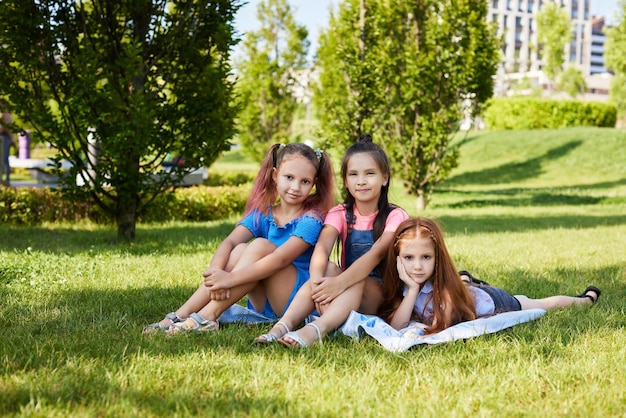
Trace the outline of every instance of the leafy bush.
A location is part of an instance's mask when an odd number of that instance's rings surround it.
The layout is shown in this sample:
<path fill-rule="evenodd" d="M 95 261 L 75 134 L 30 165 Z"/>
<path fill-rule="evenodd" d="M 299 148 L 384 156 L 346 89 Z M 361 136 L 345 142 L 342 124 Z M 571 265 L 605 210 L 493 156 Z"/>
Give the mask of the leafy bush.
<path fill-rule="evenodd" d="M 209 173 L 208 178 L 203 181 L 203 185 L 211 187 L 222 186 L 236 186 L 254 182 L 255 175 L 251 173 L 239 172 L 226 172 L 224 173 Z"/>
<path fill-rule="evenodd" d="M 62 189 L 38 188 L 20 188 L 0 187 L 0 222 L 19 224 L 37 225 L 45 222 L 74 221 L 85 219 L 101 223 L 111 222 L 89 197 L 78 199 L 74 196 L 70 199 Z M 171 220 L 205 221 L 221 219 L 243 211 L 250 189 L 247 185 L 235 186 L 209 187 L 203 186 L 177 189 L 173 192 L 159 196 L 147 209 L 145 213 L 139 216 L 139 222 L 157 222 Z"/>
<path fill-rule="evenodd" d="M 228 217 L 236 213 L 243 212 L 250 190 L 248 184 L 238 186 L 200 187 L 179 188 L 173 193 L 159 196 L 155 201 L 140 218 L 140 222 L 157 222 L 171 220 L 202 221 L 216 220 Z"/>
<path fill-rule="evenodd" d="M 483 116 L 487 127 L 494 130 L 512 129 L 516 130 L 527 129 L 554 129 L 581 126 L 614 127 L 617 119 L 617 108 L 612 104 L 605 103 L 568 100 L 555 100 L 536 98 L 493 98 L 489 101 Z"/>

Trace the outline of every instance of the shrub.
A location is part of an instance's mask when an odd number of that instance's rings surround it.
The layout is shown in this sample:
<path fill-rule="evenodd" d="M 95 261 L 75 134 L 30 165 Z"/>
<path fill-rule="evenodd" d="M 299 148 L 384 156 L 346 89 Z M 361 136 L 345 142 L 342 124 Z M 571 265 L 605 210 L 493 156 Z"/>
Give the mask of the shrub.
<path fill-rule="evenodd" d="M 0 187 L 0 221 L 15 224 L 37 225 L 45 222 L 72 221 L 87 219 L 101 223 L 111 222 L 98 206 L 89 197 L 77 198 L 75 194 L 70 198 L 62 189 L 40 188 L 20 188 Z M 172 220 L 208 221 L 224 218 L 243 211 L 250 189 L 247 185 L 235 186 L 211 187 L 202 186 L 176 189 L 172 192 L 160 196 L 147 208 L 146 212 L 139 215 L 139 222 L 156 222 Z"/>
<path fill-rule="evenodd" d="M 487 127 L 494 130 L 513 129 L 517 130 L 528 129 L 554 129 L 581 126 L 614 127 L 617 119 L 617 109 L 615 105 L 606 103 L 568 100 L 556 100 L 536 98 L 492 98 L 488 103 L 483 116 Z"/>
<path fill-rule="evenodd" d="M 236 186 L 254 182 L 255 174 L 242 172 L 226 172 L 224 173 L 209 173 L 208 178 L 203 181 L 203 185 L 211 187 L 222 186 Z"/>
<path fill-rule="evenodd" d="M 159 196 L 140 218 L 140 222 L 158 222 L 170 220 L 205 221 L 220 219 L 228 217 L 234 214 L 243 212 L 251 187 L 247 185 L 238 186 L 230 186 L 208 187 L 202 186 L 176 189 L 173 193 Z"/>

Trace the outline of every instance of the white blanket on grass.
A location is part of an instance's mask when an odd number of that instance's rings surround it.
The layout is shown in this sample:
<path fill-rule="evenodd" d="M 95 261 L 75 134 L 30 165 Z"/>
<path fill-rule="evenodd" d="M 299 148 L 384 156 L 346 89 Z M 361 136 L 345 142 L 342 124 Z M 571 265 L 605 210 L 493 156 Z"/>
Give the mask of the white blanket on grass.
<path fill-rule="evenodd" d="M 425 335 L 422 329 L 423 324 L 414 322 L 402 330 L 397 330 L 393 328 L 379 317 L 371 315 L 365 315 L 352 310 L 347 320 L 339 330 L 344 334 L 358 340 L 365 334 L 370 335 L 388 350 L 394 352 L 403 352 L 418 344 L 437 344 L 475 337 L 480 335 L 492 333 L 511 327 L 515 325 L 537 319 L 547 312 L 541 309 L 532 309 L 520 311 L 508 312 L 461 323 L 434 334 Z"/>
<path fill-rule="evenodd" d="M 344 324 L 340 327 L 338 331 L 348 336 L 359 340 L 366 334 L 372 336 L 386 349 L 393 352 L 403 352 L 418 344 L 437 344 L 475 337 L 485 334 L 494 333 L 521 323 L 537 319 L 547 312 L 541 309 L 532 309 L 520 311 L 508 312 L 461 323 L 434 334 L 425 335 L 422 329 L 424 325 L 417 322 L 412 323 L 407 327 L 401 330 L 396 330 L 379 317 L 371 315 L 367 315 L 352 311 Z M 218 321 L 225 323 L 244 323 L 248 324 L 271 323 L 275 321 L 245 307 L 234 305 L 222 314 Z M 305 322 L 316 320 L 316 316 L 310 315 Z"/>

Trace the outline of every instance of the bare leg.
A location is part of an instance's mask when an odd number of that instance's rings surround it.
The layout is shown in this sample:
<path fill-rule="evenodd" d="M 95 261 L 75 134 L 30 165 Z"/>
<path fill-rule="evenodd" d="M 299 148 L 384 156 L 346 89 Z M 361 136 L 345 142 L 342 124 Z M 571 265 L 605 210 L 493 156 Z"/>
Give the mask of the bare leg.
<path fill-rule="evenodd" d="M 553 296 L 541 299 L 531 299 L 522 295 L 516 295 L 515 297 L 520 303 L 522 310 L 531 309 L 541 309 L 548 310 L 558 308 L 563 308 L 575 305 L 592 305 L 594 302 L 588 297 L 557 295 L 559 296 Z M 585 294 L 590 296 L 597 300 L 599 296 L 598 292 L 589 289 Z"/>
<path fill-rule="evenodd" d="M 312 322 L 316 325 L 320 332 L 322 338 L 329 332 L 337 328 L 345 321 L 352 310 L 357 310 L 363 297 L 363 290 L 365 285 L 364 280 L 349 288 L 327 305 L 323 315 L 318 319 Z M 305 326 L 296 332 L 297 336 L 303 340 L 308 346 L 312 345 L 318 337 L 316 328 L 310 326 Z M 300 344 L 295 340 L 285 335 L 281 341 L 288 346 L 296 347 Z"/>
<path fill-rule="evenodd" d="M 312 284 L 308 282 L 300 288 L 294 297 L 291 303 L 277 323 L 272 328 L 269 332 L 279 338 L 299 324 L 310 314 L 317 308 L 312 299 Z M 335 277 L 341 273 L 341 269 L 333 263 L 329 262 L 325 272 L 325 277 Z M 261 342 L 266 342 L 265 338 L 258 338 L 254 341 Z M 317 306 L 318 313 L 322 314 L 322 310 Z"/>
<path fill-rule="evenodd" d="M 271 329 L 268 333 L 274 335 L 278 338 L 280 338 L 287 332 L 303 321 L 315 308 L 311 295 L 311 288 L 309 283 L 307 283 L 299 289 L 291 303 L 283 315 L 275 325 Z M 254 340 L 260 342 L 267 342 L 266 337 L 260 337 Z"/>
<path fill-rule="evenodd" d="M 175 311 L 176 315 L 181 318 L 185 319 L 192 313 L 197 312 L 210 302 L 210 293 L 202 283 L 197 290 L 192 295 L 179 309 Z M 227 264 L 224 271 L 232 271 L 240 259 L 247 249 L 248 244 L 240 244 L 235 247 L 231 253 Z M 172 321 L 168 318 L 165 318 L 159 322 L 160 326 L 164 327 L 171 325 Z"/>
<path fill-rule="evenodd" d="M 369 277 L 364 280 L 365 286 L 363 292 L 363 297 L 360 305 L 358 311 L 365 314 L 376 315 L 380 306 L 383 302 L 382 285 L 373 279 Z"/>
<path fill-rule="evenodd" d="M 223 300 L 211 300 L 197 313 L 207 320 L 215 321 L 223 312 L 248 293 L 250 301 L 256 310 L 260 311 L 264 308 L 267 297 L 263 281 L 268 280 L 275 276 L 285 281 L 290 279 L 289 274 L 291 272 L 292 280 L 291 286 L 287 283 L 283 282 L 283 286 L 292 289 L 295 282 L 296 269 L 293 265 L 289 265 L 284 269 L 267 278 L 260 278 L 259 281 L 238 286 L 230 289 L 230 298 Z M 240 257 L 232 271 L 235 271 L 247 267 L 262 258 L 271 253 L 276 249 L 276 245 L 266 239 L 258 238 L 247 246 L 245 251 Z"/>

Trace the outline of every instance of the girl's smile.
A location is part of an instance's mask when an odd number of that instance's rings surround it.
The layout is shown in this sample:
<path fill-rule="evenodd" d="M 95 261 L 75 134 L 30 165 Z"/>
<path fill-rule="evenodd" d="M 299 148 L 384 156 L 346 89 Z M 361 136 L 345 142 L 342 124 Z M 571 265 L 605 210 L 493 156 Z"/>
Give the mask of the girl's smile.
<path fill-rule="evenodd" d="M 352 156 L 348 162 L 345 179 L 345 186 L 358 203 L 372 203 L 376 204 L 380 196 L 383 186 L 387 185 L 388 177 L 380 168 L 375 159 L 367 153 L 360 153 Z"/>
<path fill-rule="evenodd" d="M 294 156 L 282 161 L 279 169 L 274 169 L 273 174 L 278 193 L 282 201 L 289 204 L 301 204 L 309 195 L 316 181 L 316 168 L 306 158 L 298 156 Z"/>

